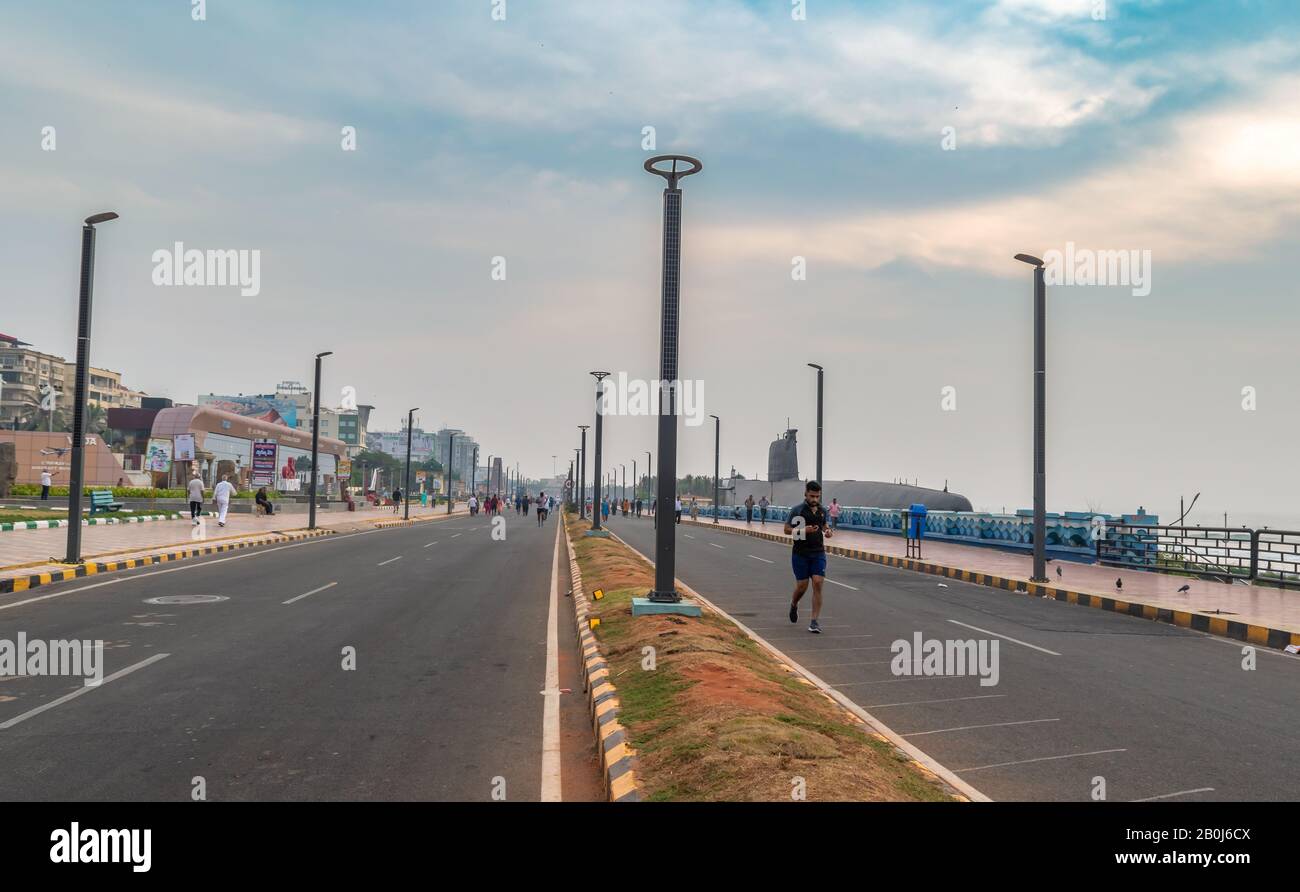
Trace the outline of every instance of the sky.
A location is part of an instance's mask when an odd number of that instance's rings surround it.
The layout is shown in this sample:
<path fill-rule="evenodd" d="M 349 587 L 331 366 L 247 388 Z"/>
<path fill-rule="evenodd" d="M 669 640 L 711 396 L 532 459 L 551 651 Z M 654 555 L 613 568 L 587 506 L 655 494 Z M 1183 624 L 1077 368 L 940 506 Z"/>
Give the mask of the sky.
<path fill-rule="evenodd" d="M 763 0 L 336 2 L 206 2 L 202 20 L 187 0 L 24 4 L 0 2 L 0 329 L 53 353 L 74 357 L 80 220 L 103 209 L 122 215 L 98 231 L 92 363 L 123 372 L 127 386 L 188 403 L 202 393 L 266 393 L 282 380 L 311 381 L 313 355 L 327 349 L 322 402 L 336 405 L 345 386 L 375 408 L 372 429 L 395 429 L 413 406 L 423 427 L 458 426 L 532 477 L 563 471 L 594 411 L 593 368 L 651 380 L 658 372 L 662 181 L 641 170 L 651 154 L 689 153 L 704 169 L 684 181 L 680 374 L 703 385 L 704 413 L 720 415 L 722 470 L 764 477 L 768 443 L 790 423 L 799 430 L 801 471 L 814 469 L 815 361 L 826 368 L 825 475 L 831 479 L 909 479 L 966 494 L 978 510 L 1028 507 L 1032 493 L 1032 272 L 1012 255 L 1118 250 L 1149 258 L 1149 287 L 1052 283 L 1047 292 L 1048 510 L 1169 511 L 1201 492 L 1193 522 L 1300 525 L 1294 455 L 1300 429 L 1295 268 L 1300 227 L 1300 6 L 1287 0 L 943 0 L 900 3 Z M 260 287 L 155 284 L 155 253 L 179 242 L 189 249 L 259 251 Z M 652 417 L 605 418 L 605 461 L 628 466 L 658 448 Z M 713 473 L 713 424 L 679 426 L 679 473 Z"/>

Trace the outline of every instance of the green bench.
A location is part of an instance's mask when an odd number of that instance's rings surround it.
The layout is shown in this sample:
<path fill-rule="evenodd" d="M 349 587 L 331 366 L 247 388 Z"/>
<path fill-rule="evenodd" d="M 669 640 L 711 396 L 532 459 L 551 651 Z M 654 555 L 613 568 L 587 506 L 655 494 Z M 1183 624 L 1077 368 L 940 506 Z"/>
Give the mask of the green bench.
<path fill-rule="evenodd" d="M 114 501 L 111 491 L 105 490 L 91 491 L 89 514 L 92 516 L 98 512 L 114 512 L 118 511 L 124 507 L 123 503 Z"/>

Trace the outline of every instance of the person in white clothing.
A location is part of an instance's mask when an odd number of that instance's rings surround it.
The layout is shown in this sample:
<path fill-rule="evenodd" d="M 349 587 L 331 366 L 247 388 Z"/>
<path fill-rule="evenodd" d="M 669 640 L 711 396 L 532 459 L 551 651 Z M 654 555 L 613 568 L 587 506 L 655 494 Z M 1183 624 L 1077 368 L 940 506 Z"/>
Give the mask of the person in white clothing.
<path fill-rule="evenodd" d="M 236 491 L 234 486 L 224 476 L 214 489 L 214 500 L 216 504 L 218 513 L 218 525 L 224 528 L 231 497 Z"/>
<path fill-rule="evenodd" d="M 203 481 L 196 473 L 187 484 L 187 492 L 192 522 L 195 525 L 199 525 L 203 499 Z"/>

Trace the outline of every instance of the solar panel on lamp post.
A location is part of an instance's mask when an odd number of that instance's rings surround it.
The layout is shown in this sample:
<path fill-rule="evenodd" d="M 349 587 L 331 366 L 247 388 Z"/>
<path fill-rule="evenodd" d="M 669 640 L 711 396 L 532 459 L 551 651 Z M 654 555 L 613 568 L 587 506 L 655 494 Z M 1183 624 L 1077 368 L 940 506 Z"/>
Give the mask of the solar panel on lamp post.
<path fill-rule="evenodd" d="M 658 509 L 671 511 L 675 501 L 677 412 L 680 283 L 681 221 L 682 192 L 678 185 L 682 178 L 699 172 L 703 166 L 697 159 L 682 155 L 662 155 L 647 159 L 643 166 L 647 172 L 663 177 L 667 182 L 662 194 L 663 216 L 661 295 L 660 382 L 667 382 L 667 395 L 660 394 L 658 428 L 659 459 L 657 493 Z M 656 524 L 655 584 L 647 599 L 653 602 L 674 603 L 682 600 L 675 587 L 675 523 Z M 666 170 L 659 167 L 665 163 L 671 164 Z"/>

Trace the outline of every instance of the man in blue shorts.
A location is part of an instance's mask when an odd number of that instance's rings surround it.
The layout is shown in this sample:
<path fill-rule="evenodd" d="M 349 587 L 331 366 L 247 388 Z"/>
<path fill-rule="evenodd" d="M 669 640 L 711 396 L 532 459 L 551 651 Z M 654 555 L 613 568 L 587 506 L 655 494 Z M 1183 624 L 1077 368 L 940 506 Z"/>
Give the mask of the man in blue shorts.
<path fill-rule="evenodd" d="M 827 516 L 820 503 L 822 486 L 816 481 L 809 481 L 806 485 L 804 501 L 792 509 L 784 525 L 785 535 L 793 535 L 792 568 L 796 579 L 789 615 L 791 623 L 798 623 L 798 603 L 812 581 L 813 593 L 812 617 L 808 629 L 811 633 L 820 633 L 819 619 L 822 603 L 822 591 L 827 565 L 824 541 L 834 535 L 827 522 Z"/>

